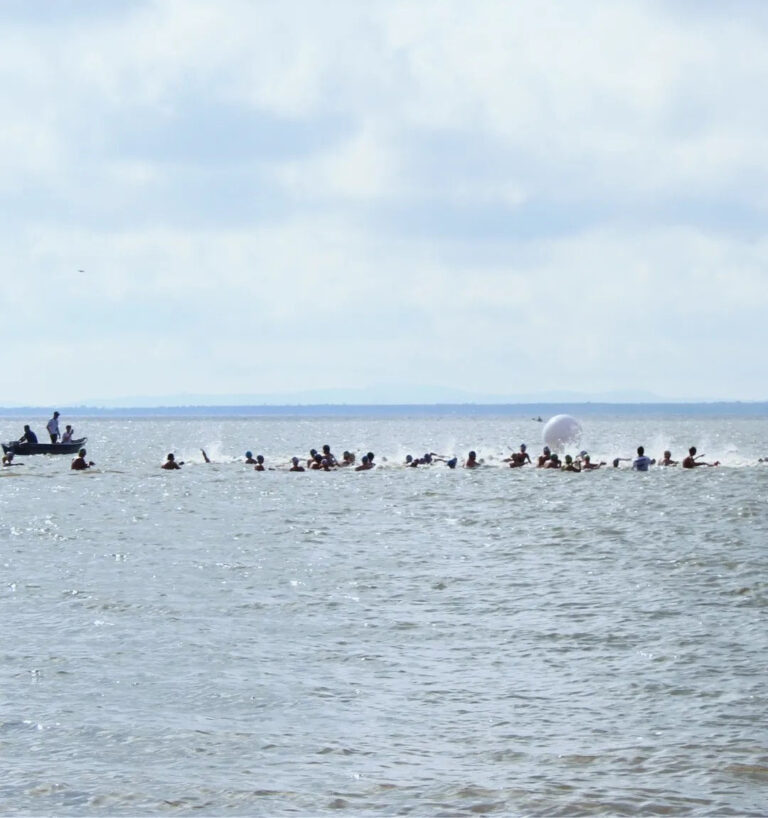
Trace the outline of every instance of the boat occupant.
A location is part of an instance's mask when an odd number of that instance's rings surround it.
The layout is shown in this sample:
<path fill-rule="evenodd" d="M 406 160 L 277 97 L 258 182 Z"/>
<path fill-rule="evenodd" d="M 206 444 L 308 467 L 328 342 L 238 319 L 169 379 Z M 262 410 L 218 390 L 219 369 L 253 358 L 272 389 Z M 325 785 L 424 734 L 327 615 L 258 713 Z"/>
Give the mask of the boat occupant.
<path fill-rule="evenodd" d="M 24 434 L 20 438 L 18 442 L 21 443 L 37 444 L 38 440 L 37 435 L 31 430 L 29 425 L 24 425 Z"/>
<path fill-rule="evenodd" d="M 50 442 L 53 444 L 57 443 L 60 435 L 58 421 L 59 415 L 59 411 L 54 411 L 52 418 L 46 423 L 46 428 L 50 436 Z"/>

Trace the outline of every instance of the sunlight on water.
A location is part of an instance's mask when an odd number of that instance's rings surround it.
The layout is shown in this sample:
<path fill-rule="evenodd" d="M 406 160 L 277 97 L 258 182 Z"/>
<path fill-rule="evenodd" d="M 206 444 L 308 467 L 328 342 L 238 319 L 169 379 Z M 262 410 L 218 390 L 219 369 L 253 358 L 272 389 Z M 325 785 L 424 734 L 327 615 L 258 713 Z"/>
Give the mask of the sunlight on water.
<path fill-rule="evenodd" d="M 690 444 L 726 465 L 718 469 L 655 469 L 643 474 L 609 468 L 585 475 L 509 468 L 501 461 L 522 442 L 538 453 L 541 425 L 517 418 L 80 420 L 96 470 L 70 474 L 67 458 L 32 458 L 0 475 L 0 607 L 2 802 L 9 814 L 253 814 L 462 815 L 764 814 L 768 784 L 765 686 L 768 505 L 768 466 L 755 462 L 768 452 L 768 421 L 756 420 L 598 418 L 585 421 L 582 444 L 597 460 L 631 456 L 641 443 L 656 457 L 667 447 L 680 457 Z M 292 474 L 283 469 L 289 459 L 328 442 L 336 453 L 376 451 L 376 471 Z M 401 468 L 406 453 L 465 454 L 472 447 L 487 464 L 475 472 L 435 467 Z M 282 469 L 258 473 L 241 462 L 246 448 Z M 177 473 L 158 469 L 169 450 L 188 463 Z"/>

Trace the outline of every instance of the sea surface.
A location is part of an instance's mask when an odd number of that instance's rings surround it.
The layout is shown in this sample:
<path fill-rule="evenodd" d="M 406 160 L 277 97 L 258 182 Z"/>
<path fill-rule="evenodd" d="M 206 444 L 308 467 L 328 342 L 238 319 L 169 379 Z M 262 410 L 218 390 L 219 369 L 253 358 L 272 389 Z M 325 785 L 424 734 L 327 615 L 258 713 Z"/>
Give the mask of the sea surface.
<path fill-rule="evenodd" d="M 522 442 L 539 452 L 542 425 L 524 416 L 410 416 L 406 410 L 378 416 L 74 418 L 77 435 L 87 433 L 92 472 L 70 472 L 69 457 L 27 457 L 0 475 L 0 810 L 10 815 L 324 815 L 377 816 L 768 815 L 768 469 L 768 418 L 645 413 L 585 417 L 582 444 L 596 460 L 631 456 L 641 443 L 653 457 L 668 448 L 681 457 L 690 444 L 722 466 L 695 470 L 606 468 L 581 474 L 506 468 L 501 459 Z M 328 442 L 335 452 L 374 450 L 379 467 L 369 472 L 287 473 L 287 459 Z M 485 463 L 482 469 L 402 468 L 403 456 L 431 451 L 463 457 L 472 448 Z M 246 448 L 264 455 L 272 471 L 257 473 L 242 462 Z M 18 438 L 24 418 L 2 417 L 0 438 Z M 176 473 L 158 468 L 170 450 L 186 465 Z"/>

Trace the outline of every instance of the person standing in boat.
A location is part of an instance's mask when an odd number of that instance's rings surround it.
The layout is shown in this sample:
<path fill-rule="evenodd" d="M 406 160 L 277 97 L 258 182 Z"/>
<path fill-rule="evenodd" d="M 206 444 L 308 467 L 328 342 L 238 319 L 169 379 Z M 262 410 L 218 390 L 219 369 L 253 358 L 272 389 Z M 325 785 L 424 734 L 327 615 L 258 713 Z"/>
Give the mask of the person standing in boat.
<path fill-rule="evenodd" d="M 54 410 L 52 418 L 47 422 L 46 428 L 50 436 L 50 442 L 53 444 L 57 443 L 60 435 L 59 426 L 58 424 L 59 412 Z"/>
<path fill-rule="evenodd" d="M 37 444 L 38 440 L 37 435 L 31 430 L 29 425 L 24 425 L 24 434 L 20 437 L 18 442 L 21 443 Z"/>

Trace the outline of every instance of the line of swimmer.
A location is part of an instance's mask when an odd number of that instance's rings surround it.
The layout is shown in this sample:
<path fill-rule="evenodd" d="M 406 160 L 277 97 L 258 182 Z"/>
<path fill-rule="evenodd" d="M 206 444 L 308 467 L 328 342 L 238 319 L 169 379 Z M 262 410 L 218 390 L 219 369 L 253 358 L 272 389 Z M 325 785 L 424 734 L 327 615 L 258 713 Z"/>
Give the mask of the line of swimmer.
<path fill-rule="evenodd" d="M 291 472 L 318 471 L 331 471 L 347 468 L 357 471 L 366 471 L 376 468 L 375 454 L 371 450 L 362 456 L 358 465 L 355 453 L 345 450 L 339 459 L 334 455 L 329 444 L 324 444 L 320 451 L 312 448 L 306 461 L 294 455 L 288 463 L 272 467 L 266 465 L 264 456 L 259 454 L 254 457 L 252 451 L 245 451 L 244 464 L 253 465 L 255 471 L 286 470 Z M 528 452 L 526 444 L 520 444 L 520 450 L 501 460 L 511 468 L 520 468 L 527 465 L 538 468 L 571 472 L 592 471 L 608 465 L 605 461 L 593 462 L 588 452 L 583 449 L 576 457 L 566 454 L 563 459 L 546 445 L 534 463 Z M 644 446 L 638 446 L 636 458 L 613 458 L 612 468 L 620 468 L 622 463 L 631 463 L 631 468 L 636 471 L 648 471 L 651 465 L 668 466 L 680 466 L 687 469 L 720 466 L 719 461 L 705 462 L 695 447 L 691 447 L 688 454 L 681 462 L 672 459 L 672 454 L 668 449 L 658 461 L 645 455 Z M 433 452 L 428 452 L 419 458 L 408 454 L 401 466 L 412 468 L 442 464 L 451 469 L 459 467 L 459 457 L 444 455 Z M 472 449 L 460 465 L 463 469 L 474 469 L 486 465 Z M 178 470 L 185 462 L 176 460 L 174 453 L 169 453 L 161 468 L 168 470 Z M 201 450 L 205 463 L 211 462 L 205 450 Z"/>
<path fill-rule="evenodd" d="M 345 450 L 339 459 L 334 455 L 329 444 L 324 444 L 321 450 L 311 449 L 306 462 L 295 455 L 289 462 L 272 466 L 266 465 L 264 456 L 259 454 L 254 457 L 252 451 L 245 451 L 244 464 L 253 465 L 255 471 L 282 470 L 292 472 L 317 471 L 333 471 L 346 468 L 356 471 L 367 471 L 377 467 L 374 452 L 370 451 L 362 456 L 359 465 L 355 454 Z M 568 472 L 592 471 L 608 465 L 605 461 L 593 462 L 588 452 L 583 449 L 576 457 L 566 454 L 563 459 L 548 446 L 544 446 L 541 454 L 534 461 L 528 453 L 526 444 L 521 444 L 519 450 L 500 461 L 512 468 L 531 467 Z M 683 461 L 673 460 L 671 451 L 666 450 L 658 460 L 647 456 L 643 446 L 639 446 L 635 458 L 616 457 L 612 461 L 612 468 L 621 468 L 623 463 L 630 463 L 633 471 L 647 471 L 654 465 L 669 467 L 680 466 L 685 469 L 700 467 L 716 467 L 720 465 L 719 461 L 707 462 L 702 459 L 705 455 L 697 453 L 696 447 L 690 447 Z M 408 454 L 401 466 L 408 467 L 433 466 L 441 463 L 451 469 L 459 467 L 459 457 L 428 452 L 418 458 Z M 86 448 L 81 448 L 70 464 L 71 470 L 81 471 L 94 467 L 95 463 L 87 458 Z M 462 469 L 473 469 L 488 465 L 471 450 L 461 464 Z M 174 453 L 168 453 L 160 468 L 167 470 L 179 470 L 185 462 L 177 460 Z M 10 452 L 2 457 L 2 467 L 24 465 L 14 460 L 14 454 Z M 201 449 L 204 463 L 212 463 L 206 452 Z M 760 458 L 758 462 L 768 462 L 768 458 Z"/>

